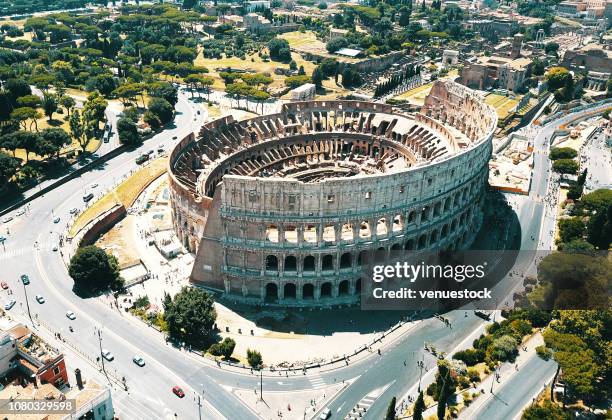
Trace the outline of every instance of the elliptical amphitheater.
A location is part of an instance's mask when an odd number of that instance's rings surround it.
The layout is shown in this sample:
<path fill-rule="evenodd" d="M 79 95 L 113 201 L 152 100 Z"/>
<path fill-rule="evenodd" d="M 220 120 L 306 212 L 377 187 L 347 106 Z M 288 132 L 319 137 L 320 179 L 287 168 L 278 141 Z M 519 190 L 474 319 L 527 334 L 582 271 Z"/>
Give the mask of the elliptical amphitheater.
<path fill-rule="evenodd" d="M 235 299 L 255 304 L 272 303 L 289 306 L 325 305 L 358 302 L 363 278 L 362 267 L 375 259 L 384 258 L 393 250 L 461 249 L 470 246 L 481 224 L 483 199 L 488 176 L 488 166 L 497 119 L 494 110 L 468 88 L 450 81 L 436 81 L 419 113 L 396 112 L 390 105 L 360 101 L 309 101 L 284 104 L 280 113 L 238 121 L 229 116 L 207 123 L 196 138 L 192 136 L 181 141 L 172 152 L 169 161 L 170 192 L 174 227 L 183 244 L 196 255 L 191 277 L 191 283 L 222 291 Z"/>

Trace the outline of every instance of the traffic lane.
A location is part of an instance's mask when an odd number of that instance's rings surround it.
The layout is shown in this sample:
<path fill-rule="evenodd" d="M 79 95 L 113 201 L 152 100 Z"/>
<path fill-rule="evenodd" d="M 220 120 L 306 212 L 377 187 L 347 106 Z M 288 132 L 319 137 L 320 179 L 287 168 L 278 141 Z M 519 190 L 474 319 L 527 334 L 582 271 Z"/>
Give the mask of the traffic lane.
<path fill-rule="evenodd" d="M 555 362 L 551 360 L 545 361 L 534 354 L 529 362 L 521 368 L 519 372 L 514 374 L 514 376 L 501 387 L 494 390 L 494 395 L 473 415 L 476 420 L 480 419 L 485 420 L 496 418 L 513 419 L 520 414 L 527 405 L 531 402 L 533 397 L 544 388 L 544 381 L 551 377 L 555 373 L 557 366 Z"/>

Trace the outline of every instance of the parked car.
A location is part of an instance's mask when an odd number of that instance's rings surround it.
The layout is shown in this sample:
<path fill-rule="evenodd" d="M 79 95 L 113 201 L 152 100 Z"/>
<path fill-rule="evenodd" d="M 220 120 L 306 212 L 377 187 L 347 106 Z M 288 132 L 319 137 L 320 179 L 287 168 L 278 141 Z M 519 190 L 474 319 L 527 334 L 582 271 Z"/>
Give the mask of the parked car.
<path fill-rule="evenodd" d="M 53 221 L 56 225 L 58 223 L 60 222 L 60 217 L 58 216 L 54 218 Z"/>
<path fill-rule="evenodd" d="M 93 193 L 90 193 L 83 196 L 83 201 L 86 202 L 90 201 L 94 197 Z"/>
<path fill-rule="evenodd" d="M 105 360 L 106 359 L 108 361 L 113 361 L 114 359 L 114 355 L 108 350 L 104 349 L 103 348 L 101 353 Z"/>
<path fill-rule="evenodd" d="M 3 281 L 3 282 L 0 283 L 0 287 L 5 290 L 8 289 L 8 285 L 7 283 Z"/>
<path fill-rule="evenodd" d="M 9 310 L 15 305 L 16 301 L 14 299 L 10 299 L 5 305 L 4 308 L 5 310 Z"/>
<path fill-rule="evenodd" d="M 77 208 L 73 208 L 70 210 L 70 214 L 74 215 L 75 214 L 79 211 L 78 210 Z"/>
<path fill-rule="evenodd" d="M 184 391 L 179 386 L 175 386 L 172 388 L 172 392 L 180 398 L 183 398 L 185 395 Z"/>
<path fill-rule="evenodd" d="M 24 209 L 20 209 L 16 214 L 16 216 L 23 216 L 21 215 L 25 214 L 26 210 Z"/>
<path fill-rule="evenodd" d="M 66 312 L 66 317 L 70 319 L 71 320 L 75 320 L 76 318 L 76 316 L 74 312 L 69 310 L 69 311 Z"/>
<path fill-rule="evenodd" d="M 143 358 L 139 356 L 134 356 L 133 358 L 133 362 L 139 366 L 141 367 L 145 366 L 145 362 Z"/>
<path fill-rule="evenodd" d="M 25 285 L 29 285 L 30 283 L 29 277 L 26 275 L 24 274 L 20 276 L 22 283 Z"/>
<path fill-rule="evenodd" d="M 7 223 L 13 220 L 13 217 L 9 216 L 10 217 L 7 217 L 3 219 L 3 223 Z"/>
<path fill-rule="evenodd" d="M 35 298 L 38 303 L 41 304 L 45 303 L 45 300 L 43 296 L 41 295 L 36 295 Z"/>
<path fill-rule="evenodd" d="M 143 154 L 139 156 L 135 159 L 135 162 L 140 165 L 141 164 L 142 164 L 148 160 L 149 160 L 149 155 L 147 154 Z"/>

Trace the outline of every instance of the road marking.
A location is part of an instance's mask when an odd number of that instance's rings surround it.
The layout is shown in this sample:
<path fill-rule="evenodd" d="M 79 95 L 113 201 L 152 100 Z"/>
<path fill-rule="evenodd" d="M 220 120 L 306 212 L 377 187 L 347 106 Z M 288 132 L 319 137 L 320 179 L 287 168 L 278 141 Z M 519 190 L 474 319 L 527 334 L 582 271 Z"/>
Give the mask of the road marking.
<path fill-rule="evenodd" d="M 367 411 L 374 403 L 396 380 L 394 380 L 386 384 L 373 390 L 363 397 L 344 418 L 346 420 L 357 420 L 361 418 L 365 415 Z"/>
<path fill-rule="evenodd" d="M 325 382 L 319 373 L 315 373 L 307 378 L 310 383 L 313 390 L 314 389 L 321 388 L 326 386 Z"/>

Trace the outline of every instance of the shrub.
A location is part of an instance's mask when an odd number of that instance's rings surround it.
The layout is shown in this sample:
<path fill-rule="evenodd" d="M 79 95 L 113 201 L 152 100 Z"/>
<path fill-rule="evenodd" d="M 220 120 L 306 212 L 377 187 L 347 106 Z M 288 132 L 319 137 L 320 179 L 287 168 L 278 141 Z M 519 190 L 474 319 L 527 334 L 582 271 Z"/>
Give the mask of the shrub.
<path fill-rule="evenodd" d="M 250 366 L 258 368 L 262 366 L 263 362 L 263 360 L 260 352 L 256 350 L 247 349 L 247 360 Z"/>
<path fill-rule="evenodd" d="M 569 147 L 556 147 L 551 149 L 549 157 L 551 160 L 566 159 L 572 159 L 576 157 L 578 152 L 574 149 Z"/>
<path fill-rule="evenodd" d="M 544 360 L 549 360 L 552 356 L 552 351 L 544 345 L 539 345 L 541 346 L 537 346 L 535 350 L 537 355 Z"/>
<path fill-rule="evenodd" d="M 473 366 L 484 361 L 485 357 L 485 352 L 481 349 L 468 349 L 459 351 L 454 354 L 452 358 L 454 359 L 463 361 L 467 366 Z"/>

